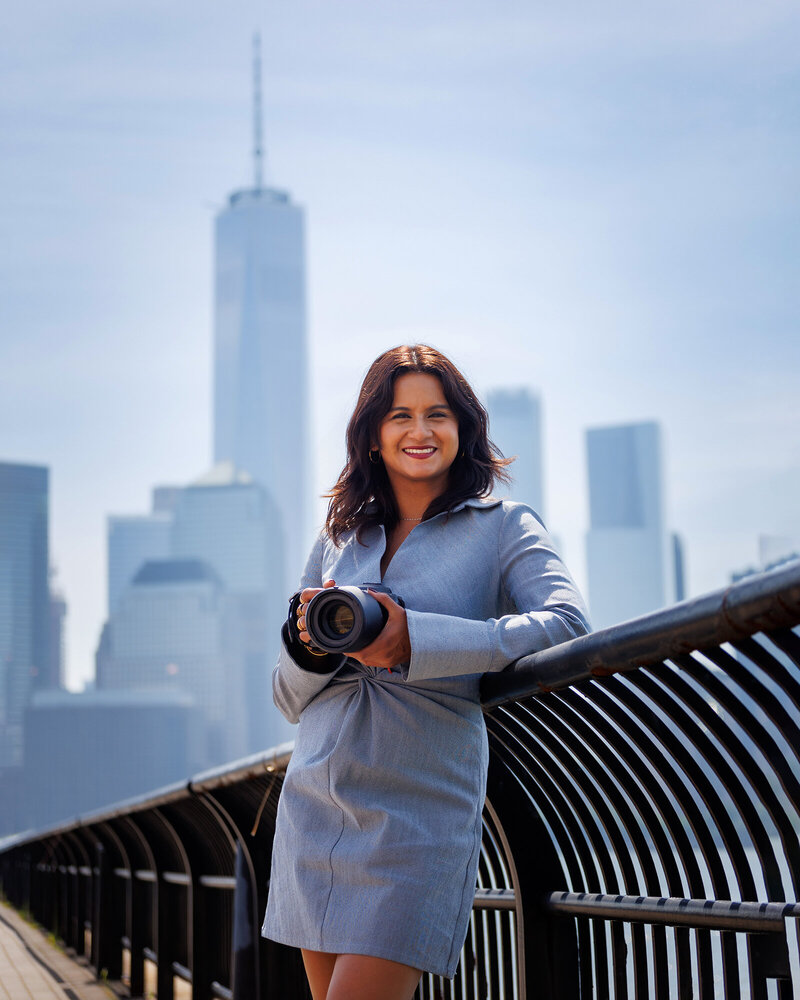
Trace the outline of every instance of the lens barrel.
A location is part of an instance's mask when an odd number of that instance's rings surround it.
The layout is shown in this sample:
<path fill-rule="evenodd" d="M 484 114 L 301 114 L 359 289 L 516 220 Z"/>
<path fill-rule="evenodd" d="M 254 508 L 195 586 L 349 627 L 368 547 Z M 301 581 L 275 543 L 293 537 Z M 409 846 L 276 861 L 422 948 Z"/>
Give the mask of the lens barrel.
<path fill-rule="evenodd" d="M 361 588 L 352 586 L 326 588 L 314 596 L 308 604 L 305 618 L 306 628 L 313 646 L 327 653 L 346 653 L 359 650 L 368 645 L 378 636 L 388 617 L 387 613 L 378 601 Z"/>

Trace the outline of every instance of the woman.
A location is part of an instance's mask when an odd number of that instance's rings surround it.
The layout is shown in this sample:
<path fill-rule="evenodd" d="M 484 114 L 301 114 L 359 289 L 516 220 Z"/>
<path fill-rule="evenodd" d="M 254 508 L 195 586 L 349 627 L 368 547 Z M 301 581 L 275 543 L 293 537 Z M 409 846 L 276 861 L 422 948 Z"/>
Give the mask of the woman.
<path fill-rule="evenodd" d="M 347 463 L 331 494 L 326 527 L 311 553 L 302 581 L 297 617 L 298 642 L 284 625 L 283 649 L 272 679 L 276 705 L 299 729 L 279 804 L 267 911 L 262 934 L 301 948 L 314 1000 L 408 1000 L 424 970 L 452 978 L 464 942 L 476 884 L 488 758 L 487 738 L 479 700 L 480 675 L 501 670 L 520 656 L 583 634 L 588 628 L 583 602 L 537 516 L 523 504 L 487 498 L 495 479 L 506 479 L 505 464 L 489 441 L 486 412 L 457 368 L 434 348 L 422 345 L 392 349 L 379 357 L 367 372 L 347 433 Z M 346 658 L 310 650 L 304 608 L 321 587 L 379 582 L 404 599 L 405 609 L 384 593 L 372 592 L 389 614 L 385 628 L 371 644 Z"/>

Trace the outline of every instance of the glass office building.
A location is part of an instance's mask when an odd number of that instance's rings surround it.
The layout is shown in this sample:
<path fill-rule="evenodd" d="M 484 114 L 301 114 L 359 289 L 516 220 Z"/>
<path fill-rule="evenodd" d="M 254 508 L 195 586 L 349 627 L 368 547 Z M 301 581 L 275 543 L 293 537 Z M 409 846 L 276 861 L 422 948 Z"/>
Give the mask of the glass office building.
<path fill-rule="evenodd" d="M 673 561 L 670 536 L 665 529 L 661 431 L 657 422 L 645 422 L 587 430 L 587 441 L 590 505 L 590 528 L 587 539 L 588 596 L 593 627 L 601 628 L 644 614 L 671 603 L 675 598 Z"/>
<path fill-rule="evenodd" d="M 41 466 L 0 462 L 0 768 L 22 764 L 24 711 L 32 692 L 49 673 L 50 651 L 50 602 L 48 572 L 49 546 L 48 539 L 49 469 Z"/>
<path fill-rule="evenodd" d="M 229 461 L 252 476 L 275 501 L 281 517 L 274 530 L 280 531 L 286 560 L 284 590 L 299 579 L 309 543 L 310 449 L 307 424 L 308 415 L 304 214 L 285 192 L 261 186 L 232 193 L 227 206 L 216 218 L 215 237 L 214 442 L 214 463 Z"/>

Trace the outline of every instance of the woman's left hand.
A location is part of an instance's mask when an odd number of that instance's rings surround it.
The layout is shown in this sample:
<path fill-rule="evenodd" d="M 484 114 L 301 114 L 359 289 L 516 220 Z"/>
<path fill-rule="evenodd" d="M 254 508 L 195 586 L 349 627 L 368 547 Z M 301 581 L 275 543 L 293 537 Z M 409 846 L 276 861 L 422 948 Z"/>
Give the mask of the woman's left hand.
<path fill-rule="evenodd" d="M 388 614 L 388 619 L 378 637 L 370 644 L 361 650 L 348 653 L 349 656 L 367 666 L 390 669 L 411 659 L 411 648 L 405 609 L 386 594 L 369 590 L 370 595 L 384 607 Z"/>

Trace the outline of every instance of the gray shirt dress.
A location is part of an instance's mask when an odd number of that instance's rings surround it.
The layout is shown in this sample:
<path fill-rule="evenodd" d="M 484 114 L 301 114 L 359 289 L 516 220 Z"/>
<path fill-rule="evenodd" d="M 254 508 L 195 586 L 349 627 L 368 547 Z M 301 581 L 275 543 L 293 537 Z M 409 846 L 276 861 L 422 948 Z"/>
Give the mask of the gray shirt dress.
<path fill-rule="evenodd" d="M 359 544 L 351 534 L 337 547 L 323 533 L 312 551 L 300 587 L 320 587 L 330 577 L 340 586 L 382 581 L 406 602 L 411 661 L 390 670 L 369 667 L 349 658 L 327 674 L 307 671 L 283 648 L 273 675 L 274 703 L 299 730 L 279 801 L 267 909 L 261 934 L 284 944 L 319 951 L 377 956 L 452 978 L 466 934 L 476 885 L 488 759 L 487 737 L 479 700 L 479 679 L 486 671 L 500 671 L 518 657 L 586 633 L 589 626 L 583 600 L 535 512 L 521 503 L 475 498 L 417 525 L 395 553 L 381 581 L 380 565 L 386 542 L 383 527 L 368 528 Z"/>

